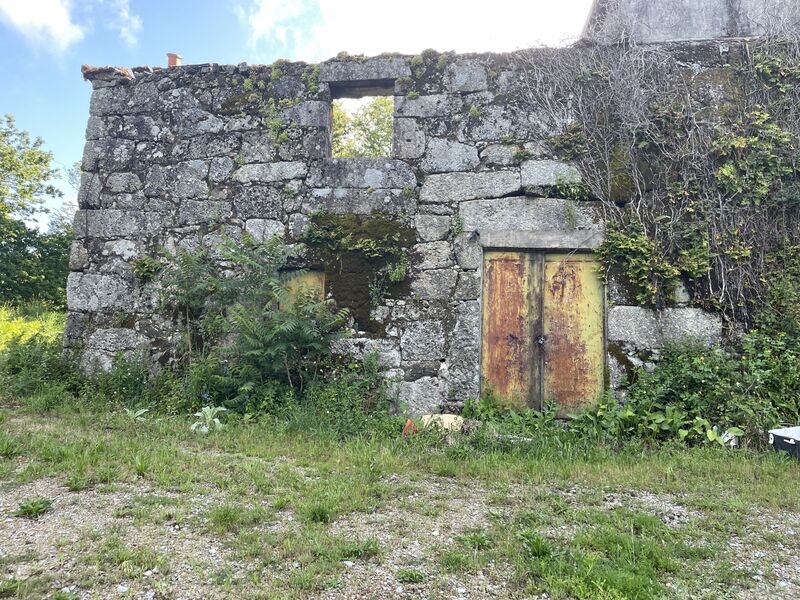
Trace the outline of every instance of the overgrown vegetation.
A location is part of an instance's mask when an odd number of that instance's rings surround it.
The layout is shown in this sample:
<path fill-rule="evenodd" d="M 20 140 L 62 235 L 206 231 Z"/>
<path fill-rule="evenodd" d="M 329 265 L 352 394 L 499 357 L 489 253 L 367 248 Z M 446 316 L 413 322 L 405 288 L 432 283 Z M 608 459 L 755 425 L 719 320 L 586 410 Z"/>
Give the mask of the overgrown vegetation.
<path fill-rule="evenodd" d="M 62 352 L 63 317 L 53 313 L 38 313 L 38 319 L 8 308 L 0 309 L 0 376 L 7 400 L 22 401 L 44 412 L 72 402 L 96 407 L 111 406 L 123 407 L 135 422 L 145 419 L 148 413 L 196 413 L 196 432 L 211 433 L 220 427 L 219 412 L 226 409 L 248 416 L 265 415 L 326 424 L 333 430 L 349 436 L 369 423 L 390 422 L 388 397 L 374 358 L 357 361 L 332 355 L 332 344 L 347 336 L 349 313 L 321 295 L 323 290 L 290 285 L 304 271 L 290 267 L 294 254 L 278 238 L 261 243 L 247 237 L 240 243 L 224 242 L 216 259 L 203 249 L 164 257 L 152 271 L 162 289 L 164 308 L 171 312 L 183 331 L 170 356 L 171 367 L 153 371 L 144 355 L 118 355 L 109 370 L 86 375 L 71 355 Z M 232 271 L 222 265 L 237 265 Z"/>
<path fill-rule="evenodd" d="M 670 301 L 676 283 L 685 282 L 696 305 L 722 310 L 728 318 L 752 325 L 771 296 L 777 278 L 770 277 L 772 260 L 786 261 L 800 241 L 798 192 L 800 185 L 795 155 L 800 139 L 800 121 L 794 108 L 800 99 L 800 89 L 795 74 L 800 64 L 800 44 L 795 36 L 734 45 L 721 61 L 714 46 L 699 50 L 708 65 L 693 73 L 666 47 L 618 44 L 579 48 L 572 52 L 539 50 L 521 57 L 531 103 L 557 134 L 550 139 L 551 151 L 560 158 L 575 162 L 593 196 L 602 201 L 610 230 L 599 253 L 605 265 L 629 281 L 637 301 L 661 307 Z"/>
<path fill-rule="evenodd" d="M 643 439 L 649 442 L 676 440 L 689 444 L 728 442 L 732 436 L 742 444 L 764 445 L 768 428 L 800 420 L 800 372 L 797 367 L 800 287 L 798 252 L 800 245 L 800 177 L 795 156 L 800 139 L 800 120 L 795 109 L 800 96 L 796 75 L 800 64 L 800 43 L 795 35 L 732 46 L 722 60 L 715 45 L 698 49 L 705 67 L 692 73 L 667 47 L 620 44 L 523 54 L 520 59 L 532 104 L 556 134 L 548 142 L 554 155 L 577 165 L 591 197 L 601 201 L 607 222 L 606 236 L 598 254 L 607 271 L 636 303 L 662 308 L 673 302 L 675 290 L 685 286 L 694 305 L 721 311 L 728 321 L 748 332 L 722 347 L 674 347 L 662 351 L 656 370 L 635 369 L 621 350 L 618 354 L 630 377 L 625 404 L 609 397 L 598 409 L 579 416 L 570 426 L 588 436 L 611 440 Z"/>
<path fill-rule="evenodd" d="M 737 445 L 762 449 L 766 446 L 768 429 L 800 422 L 800 342 L 797 337 L 781 333 L 754 330 L 743 336 L 740 346 L 735 348 L 715 346 L 710 348 L 695 342 L 676 343 L 662 350 L 658 364 L 653 369 L 631 368 L 624 403 L 610 393 L 596 407 L 572 416 L 566 428 L 576 436 L 614 445 L 632 442 L 651 444 L 673 443 L 692 445 Z M 489 393 L 479 400 L 467 402 L 465 414 L 515 435 L 560 435 L 564 426 L 556 422 L 554 406 L 543 411 L 509 411 L 502 408 L 502 402 Z"/>
<path fill-rule="evenodd" d="M 320 289 L 302 288 L 292 291 L 289 282 L 301 272 L 290 268 L 294 255 L 277 239 L 262 243 L 246 238 L 242 244 L 224 243 L 216 260 L 203 250 L 170 257 L 159 263 L 156 276 L 164 289 L 164 301 L 183 328 L 182 342 L 174 350 L 175 370 L 150 371 L 141 356 L 118 357 L 110 370 L 86 378 L 61 349 L 61 318 L 49 312 L 36 320 L 5 308 L 0 325 L 0 373 L 6 394 L 46 412 L 71 401 L 96 406 L 123 406 L 134 421 L 145 420 L 149 411 L 179 414 L 196 413 L 194 429 L 207 434 L 221 428 L 222 408 L 253 418 L 262 415 L 299 421 L 314 429 L 323 426 L 346 437 L 368 429 L 372 433 L 394 431 L 399 424 L 389 415 L 389 400 L 374 357 L 356 363 L 332 356 L 331 345 L 345 336 L 348 313 L 320 296 Z M 600 406 L 575 417 L 565 429 L 555 421 L 555 411 L 503 412 L 492 394 L 467 404 L 465 417 L 479 419 L 488 430 L 503 434 L 593 440 L 606 444 L 679 442 L 687 445 L 728 443 L 735 437 L 740 445 L 764 447 L 768 428 L 800 420 L 800 375 L 797 368 L 800 351 L 795 272 L 788 269 L 781 286 L 774 286 L 770 306 L 785 306 L 784 311 L 767 310 L 737 348 L 678 346 L 665 349 L 655 370 L 632 369 L 624 405 L 610 395 Z M 321 215 L 310 231 L 311 243 L 330 252 L 327 263 L 337 264 L 331 257 L 350 253 L 391 266 L 391 252 L 403 252 L 395 233 L 380 218 L 351 224 L 348 217 Z M 220 264 L 237 264 L 234 271 L 222 270 Z M 352 226 L 344 232 L 337 218 Z"/>
<path fill-rule="evenodd" d="M 177 372 L 152 373 L 137 357 L 118 357 L 110 371 L 86 378 L 60 349 L 60 320 L 48 316 L 47 326 L 18 311 L 3 312 L 10 340 L 0 354 L 0 423 L 0 476 L 14 487 L 47 476 L 75 494 L 94 487 L 105 492 L 148 486 L 115 510 L 110 526 L 83 532 L 71 551 L 80 567 L 80 590 L 168 580 L 175 560 L 160 542 L 128 544 L 125 527 L 137 527 L 137 535 L 164 527 L 215 543 L 224 559 L 205 572 L 206 593 L 256 594 L 262 591 L 297 598 L 346 585 L 345 571 L 371 569 L 391 549 L 371 535 L 344 535 L 334 530 L 349 519 L 368 522 L 391 508 L 399 519 L 388 532 L 405 543 L 419 536 L 419 522 L 446 510 L 451 491 L 437 500 L 426 483 L 493 490 L 476 524 L 464 526 L 457 520 L 441 541 L 424 550 L 424 561 L 398 565 L 393 578 L 411 591 L 433 589 L 440 577 L 474 578 L 491 572 L 508 591 L 561 598 L 647 599 L 742 588 L 751 575 L 730 564 L 728 538 L 739 535 L 753 511 L 796 510 L 797 500 L 783 492 L 797 476 L 797 465 L 776 455 L 721 448 L 724 432 L 740 433 L 741 446 L 753 446 L 768 423 L 797 412 L 795 367 L 798 350 L 795 339 L 746 336 L 743 356 L 732 357 L 720 349 L 670 348 L 654 373 L 640 372 L 623 407 L 604 405 L 564 426 L 551 410 L 504 414 L 490 396 L 469 404 L 464 415 L 484 423 L 469 436 L 425 429 L 404 439 L 401 420 L 391 416 L 376 359 L 334 361 L 319 329 L 338 313 L 312 289 L 293 297 L 288 292 L 290 253 L 277 240 L 261 244 L 248 239 L 242 246 L 224 245 L 224 264 L 240 264 L 239 271 L 222 272 L 205 252 L 161 262 L 154 276 L 173 292 L 164 299 L 181 320 L 187 341 L 179 346 Z M 609 505 L 607 498 L 630 489 L 679 498 L 697 517 L 674 528 L 648 509 Z M 30 496 L 15 501 L 20 517 L 43 520 L 60 518 L 64 501 Z M 292 337 L 283 359 L 273 362 L 272 337 L 255 336 L 242 345 L 236 337 L 260 328 Z M 6 582 L 11 594 L 44 597 L 50 580 L 33 578 Z M 293 320 L 312 330 L 319 346 L 299 353 L 309 338 L 284 325 Z M 242 328 L 231 320 L 240 310 L 252 325 Z M 299 367 L 288 376 L 281 368 L 294 356 Z M 756 547 L 773 547 L 766 533 Z"/>

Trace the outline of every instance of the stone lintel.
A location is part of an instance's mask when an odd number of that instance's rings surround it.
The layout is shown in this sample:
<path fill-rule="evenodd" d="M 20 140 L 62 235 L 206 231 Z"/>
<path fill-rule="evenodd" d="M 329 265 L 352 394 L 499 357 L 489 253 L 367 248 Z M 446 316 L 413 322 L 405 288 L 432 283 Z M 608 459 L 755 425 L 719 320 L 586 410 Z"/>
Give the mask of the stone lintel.
<path fill-rule="evenodd" d="M 479 231 L 479 244 L 485 248 L 501 248 L 555 250 L 593 250 L 598 248 L 603 240 L 603 232 L 599 230 L 554 230 L 523 231 L 515 230 L 501 230 Z"/>

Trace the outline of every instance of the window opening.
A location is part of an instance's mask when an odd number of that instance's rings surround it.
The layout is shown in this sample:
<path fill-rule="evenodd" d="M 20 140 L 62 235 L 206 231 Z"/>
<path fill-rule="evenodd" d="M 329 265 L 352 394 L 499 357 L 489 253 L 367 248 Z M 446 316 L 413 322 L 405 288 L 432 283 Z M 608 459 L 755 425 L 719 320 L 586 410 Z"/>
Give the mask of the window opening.
<path fill-rule="evenodd" d="M 331 115 L 331 153 L 334 158 L 385 157 L 391 156 L 393 140 L 393 121 L 394 103 L 393 88 L 377 89 L 373 87 L 365 88 L 362 93 L 358 88 L 350 87 L 332 91 L 333 97 Z"/>

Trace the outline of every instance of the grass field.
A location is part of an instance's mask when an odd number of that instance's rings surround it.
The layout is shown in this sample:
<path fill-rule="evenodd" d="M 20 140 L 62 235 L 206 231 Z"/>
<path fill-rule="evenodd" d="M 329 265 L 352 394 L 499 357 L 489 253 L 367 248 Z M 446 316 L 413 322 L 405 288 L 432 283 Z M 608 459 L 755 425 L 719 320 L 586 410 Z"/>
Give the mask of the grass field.
<path fill-rule="evenodd" d="M 341 442 L 322 431 L 304 432 L 270 420 L 234 424 L 206 436 L 190 432 L 188 418 L 62 409 L 44 415 L 19 406 L 5 406 L 0 414 L 0 570 L 0 597 L 41 598 L 636 598 L 796 598 L 800 592 L 798 464 L 775 454 L 709 449 L 578 446 L 550 438 L 515 444 L 480 434 L 449 439 L 438 434 L 374 441 L 368 436 Z"/>

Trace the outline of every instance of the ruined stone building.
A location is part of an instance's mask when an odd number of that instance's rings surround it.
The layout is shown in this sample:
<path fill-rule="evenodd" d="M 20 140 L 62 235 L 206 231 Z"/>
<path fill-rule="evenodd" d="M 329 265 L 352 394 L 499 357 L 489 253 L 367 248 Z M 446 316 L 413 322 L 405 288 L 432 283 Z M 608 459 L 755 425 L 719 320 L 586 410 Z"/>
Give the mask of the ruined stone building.
<path fill-rule="evenodd" d="M 552 398 L 565 412 L 597 399 L 606 387 L 619 384 L 623 362 L 635 360 L 641 350 L 657 351 L 665 341 L 691 335 L 711 342 L 722 335 L 721 317 L 686 305 L 680 295 L 662 311 L 643 307 L 612 281 L 603 284 L 593 253 L 603 238 L 604 224 L 598 202 L 559 198 L 559 190 L 580 177 L 572 165 L 554 159 L 543 142 L 551 136 L 526 98 L 524 79 L 514 54 L 426 54 L 418 56 L 338 57 L 316 65 L 293 62 L 259 65 L 198 64 L 165 68 L 85 68 L 84 76 L 93 85 L 68 286 L 67 346 L 81 348 L 86 366 L 107 366 L 116 353 L 142 351 L 163 362 L 176 340 L 175 324 L 159 311 L 158 283 L 139 279 L 131 266 L 136 259 L 182 248 L 217 247 L 223 238 L 241 239 L 245 232 L 261 240 L 278 234 L 291 244 L 300 241 L 317 218 L 349 217 L 357 226 L 378 218 L 397 224 L 397 243 L 408 247 L 408 276 L 377 299 L 369 297 L 370 273 L 317 257 L 307 265 L 333 297 L 353 309 L 355 334 L 346 345 L 356 353 L 377 352 L 399 398 L 414 413 L 430 412 L 478 395 L 483 383 L 491 382 L 499 392 L 534 406 Z M 702 6 L 702 14 L 716 15 L 678 31 L 659 20 L 658 2 L 628 0 L 626 11 L 638 19 L 628 34 L 647 42 L 691 38 L 720 38 L 668 45 L 697 74 L 725 63 L 739 43 L 726 38 L 741 34 L 725 0 L 663 3 Z M 394 99 L 394 136 L 391 156 L 380 158 L 331 158 L 331 100 L 364 95 L 387 95 Z M 606 2 L 597 1 L 586 34 L 600 32 Z M 742 2 L 748 11 L 759 2 Z"/>

